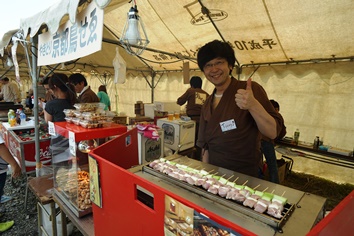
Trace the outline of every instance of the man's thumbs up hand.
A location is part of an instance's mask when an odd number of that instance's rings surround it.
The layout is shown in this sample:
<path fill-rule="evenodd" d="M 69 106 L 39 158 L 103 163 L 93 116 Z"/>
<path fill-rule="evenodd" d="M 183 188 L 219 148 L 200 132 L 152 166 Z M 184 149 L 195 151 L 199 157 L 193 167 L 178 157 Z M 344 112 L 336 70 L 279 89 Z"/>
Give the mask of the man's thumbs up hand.
<path fill-rule="evenodd" d="M 237 105 L 240 109 L 248 110 L 252 105 L 253 104 L 255 99 L 253 95 L 252 86 L 252 80 L 250 77 L 247 81 L 246 89 L 241 89 L 237 90 L 237 92 L 235 96 L 235 100 Z"/>

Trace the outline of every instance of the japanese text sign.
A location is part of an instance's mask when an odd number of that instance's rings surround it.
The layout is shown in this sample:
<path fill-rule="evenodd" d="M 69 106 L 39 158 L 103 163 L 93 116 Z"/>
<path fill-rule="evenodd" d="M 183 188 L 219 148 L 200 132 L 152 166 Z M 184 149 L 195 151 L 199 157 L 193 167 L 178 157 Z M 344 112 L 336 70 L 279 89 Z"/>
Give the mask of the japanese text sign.
<path fill-rule="evenodd" d="M 69 21 L 62 25 L 54 35 L 48 32 L 39 35 L 38 40 L 38 66 L 56 64 L 72 60 L 89 55 L 97 51 L 101 50 L 103 29 L 103 19 L 104 11 L 95 5 L 94 0 L 88 7 L 76 16 L 76 22 L 73 24 Z"/>

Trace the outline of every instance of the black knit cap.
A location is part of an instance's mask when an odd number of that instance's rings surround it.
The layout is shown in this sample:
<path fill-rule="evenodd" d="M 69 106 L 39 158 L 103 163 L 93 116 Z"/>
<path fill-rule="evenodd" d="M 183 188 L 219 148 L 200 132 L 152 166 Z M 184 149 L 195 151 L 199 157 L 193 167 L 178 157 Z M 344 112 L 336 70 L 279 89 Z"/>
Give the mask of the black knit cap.
<path fill-rule="evenodd" d="M 198 65 L 201 71 L 203 71 L 205 64 L 214 59 L 219 57 L 222 58 L 226 59 L 229 65 L 232 65 L 233 68 L 236 60 L 234 51 L 231 46 L 227 42 L 223 42 L 218 40 L 214 40 L 206 44 L 200 48 L 197 54 L 197 59 Z"/>

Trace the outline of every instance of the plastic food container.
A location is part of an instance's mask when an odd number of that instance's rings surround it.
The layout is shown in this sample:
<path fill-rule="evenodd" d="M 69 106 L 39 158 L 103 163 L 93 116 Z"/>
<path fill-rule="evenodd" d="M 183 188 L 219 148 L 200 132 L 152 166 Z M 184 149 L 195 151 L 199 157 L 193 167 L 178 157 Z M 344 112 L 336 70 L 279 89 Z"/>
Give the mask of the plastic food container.
<path fill-rule="evenodd" d="M 73 123 L 72 119 L 74 118 L 72 117 L 65 117 L 65 119 L 67 122 L 68 123 Z"/>
<path fill-rule="evenodd" d="M 93 112 L 97 110 L 97 109 L 100 105 L 99 104 L 101 103 L 76 103 L 78 104 L 74 104 L 74 106 L 78 111 L 83 112 Z"/>
<path fill-rule="evenodd" d="M 75 113 L 75 110 L 73 109 L 64 109 L 63 111 L 66 117 L 74 117 L 75 115 L 74 111 Z"/>
<path fill-rule="evenodd" d="M 80 123 L 80 118 L 74 117 L 73 119 L 72 117 L 72 121 L 75 125 L 79 125 Z"/>
<path fill-rule="evenodd" d="M 80 118 L 82 118 L 82 112 L 81 112 L 78 110 L 74 110 L 73 112 L 75 117 Z"/>
<path fill-rule="evenodd" d="M 97 121 L 101 119 L 100 114 L 93 112 L 83 112 L 82 114 L 82 118 L 89 121 Z"/>
<path fill-rule="evenodd" d="M 100 126 L 103 127 L 97 122 L 95 122 L 86 120 L 82 120 L 81 119 L 80 124 L 82 127 L 90 129 L 95 128 L 99 128 Z"/>

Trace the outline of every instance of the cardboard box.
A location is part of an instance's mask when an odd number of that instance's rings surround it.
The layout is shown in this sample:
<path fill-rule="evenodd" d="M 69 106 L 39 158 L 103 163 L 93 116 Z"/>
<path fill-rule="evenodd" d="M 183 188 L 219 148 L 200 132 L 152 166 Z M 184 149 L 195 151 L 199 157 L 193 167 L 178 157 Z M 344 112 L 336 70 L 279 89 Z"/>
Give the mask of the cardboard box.
<path fill-rule="evenodd" d="M 159 130 L 158 128 L 158 133 L 160 138 L 157 140 L 153 140 L 148 138 L 144 136 L 143 132 L 139 131 L 138 132 L 138 144 L 139 160 L 139 164 L 144 164 L 151 161 L 164 157 L 164 130 L 160 128 Z"/>
<path fill-rule="evenodd" d="M 175 151 L 175 150 L 182 151 L 194 147 L 195 143 L 195 138 L 196 126 L 195 121 L 184 121 L 180 119 L 173 120 L 171 121 L 166 118 L 162 118 L 157 120 L 157 126 L 164 129 L 164 142 L 165 146 Z"/>
<path fill-rule="evenodd" d="M 144 104 L 144 115 L 147 117 L 149 117 L 153 119 L 155 115 L 154 112 L 155 112 L 155 108 L 154 104 L 150 103 L 151 104 L 145 103 Z"/>
<path fill-rule="evenodd" d="M 283 158 L 279 160 L 277 160 L 278 168 L 278 172 L 279 180 L 280 184 L 283 183 L 289 170 L 288 168 L 290 164 L 290 162 L 289 161 L 285 161 Z M 264 176 L 266 181 L 267 179 L 269 182 L 269 171 L 267 167 L 264 171 Z"/>
<path fill-rule="evenodd" d="M 171 113 L 178 112 L 180 112 L 180 106 L 175 102 L 177 101 L 156 101 L 154 102 L 155 110 L 158 111 L 163 111 Z"/>
<path fill-rule="evenodd" d="M 126 125 L 127 123 L 127 116 L 117 116 L 113 117 L 113 122 L 117 123 L 118 124 Z"/>

